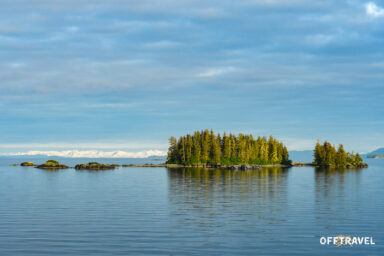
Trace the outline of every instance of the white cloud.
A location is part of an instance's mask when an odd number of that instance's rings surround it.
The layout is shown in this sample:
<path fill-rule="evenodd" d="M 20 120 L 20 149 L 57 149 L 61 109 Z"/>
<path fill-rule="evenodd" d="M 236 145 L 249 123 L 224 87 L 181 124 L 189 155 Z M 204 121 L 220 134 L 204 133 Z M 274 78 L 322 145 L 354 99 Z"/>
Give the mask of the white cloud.
<path fill-rule="evenodd" d="M 180 45 L 180 43 L 172 41 L 164 40 L 162 41 L 160 41 L 152 42 L 144 44 L 144 47 L 148 49 L 168 49 L 176 47 Z"/>
<path fill-rule="evenodd" d="M 234 68 L 232 67 L 223 67 L 225 68 L 220 68 L 208 70 L 208 71 L 197 74 L 197 77 L 212 77 L 222 75 L 222 74 L 230 72 L 234 70 Z"/>
<path fill-rule="evenodd" d="M 82 158 L 145 158 L 153 156 L 164 156 L 168 153 L 166 151 L 156 150 L 151 150 L 136 152 L 116 151 L 104 152 L 106 151 L 88 150 L 83 151 L 77 150 L 66 150 L 64 151 L 29 151 L 25 152 L 5 153 L 0 153 L 0 156 L 31 156 L 38 155 L 55 156 L 59 157 Z"/>
<path fill-rule="evenodd" d="M 374 3 L 372 2 L 370 2 L 365 5 L 367 15 L 371 16 L 372 17 L 377 17 L 384 16 L 384 8 L 382 8 L 378 6 Z"/>

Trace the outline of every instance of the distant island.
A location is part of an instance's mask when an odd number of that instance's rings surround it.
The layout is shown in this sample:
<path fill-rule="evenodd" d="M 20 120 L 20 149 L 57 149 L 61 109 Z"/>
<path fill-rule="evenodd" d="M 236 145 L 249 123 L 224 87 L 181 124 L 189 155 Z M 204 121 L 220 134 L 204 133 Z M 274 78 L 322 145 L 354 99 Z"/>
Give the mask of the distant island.
<path fill-rule="evenodd" d="M 350 153 L 345 151 L 341 143 L 336 151 L 336 147 L 327 141 L 325 141 L 322 145 L 318 140 L 314 150 L 314 165 L 322 167 L 368 167 L 367 163 L 363 163 L 363 160 L 359 153 Z"/>
<path fill-rule="evenodd" d="M 46 169 L 64 169 L 71 168 L 63 164 L 60 164 L 58 161 L 54 160 L 49 160 L 47 161 L 43 164 L 35 166 L 37 167 L 35 168 Z"/>
<path fill-rule="evenodd" d="M 367 155 L 367 158 L 377 158 L 375 159 L 380 158 L 384 158 L 384 154 L 371 154 Z"/>
<path fill-rule="evenodd" d="M 367 158 L 384 158 L 384 148 L 379 148 L 372 152 L 367 155 Z"/>
<path fill-rule="evenodd" d="M 32 162 L 24 162 L 19 165 L 24 166 L 35 166 L 37 165 Z"/>
<path fill-rule="evenodd" d="M 271 136 L 267 139 L 266 137 L 259 137 L 256 139 L 251 135 L 246 135 L 241 133 L 237 135 L 224 133 L 222 136 L 213 132 L 205 129 L 204 131 L 195 131 L 192 135 L 188 134 L 179 138 L 171 137 L 169 140 L 170 145 L 168 151 L 167 164 L 194 165 L 236 165 L 240 164 L 257 165 L 290 165 L 289 155 L 286 146 Z"/>
<path fill-rule="evenodd" d="M 108 170 L 115 169 L 115 168 L 120 166 L 121 165 L 113 164 L 107 164 L 95 162 L 88 162 L 90 163 L 78 164 L 75 167 L 76 170 Z"/>

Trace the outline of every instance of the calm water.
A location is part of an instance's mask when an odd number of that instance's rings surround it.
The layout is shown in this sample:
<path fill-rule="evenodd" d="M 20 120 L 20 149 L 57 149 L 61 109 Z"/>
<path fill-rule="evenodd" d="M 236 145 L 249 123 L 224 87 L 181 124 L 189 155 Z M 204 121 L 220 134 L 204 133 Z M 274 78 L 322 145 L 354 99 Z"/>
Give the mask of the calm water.
<path fill-rule="evenodd" d="M 110 171 L 77 171 L 73 169 L 54 171 L 46 171 L 28 167 L 12 167 L 8 165 L 22 160 L 0 158 L 0 255 L 161 255 L 295 255 L 299 254 L 306 255 L 384 255 L 384 159 L 367 160 L 371 167 L 361 170 L 316 170 L 311 167 L 300 167 L 288 169 L 270 168 L 259 171 L 231 171 L 187 169 L 145 168 L 122 168 Z M 376 246 L 337 247 L 333 245 L 323 246 L 319 243 L 320 236 L 333 236 L 341 234 L 355 236 L 373 236 Z M 70 164 L 86 161 L 66 159 L 61 161 Z M 126 163 L 123 159 L 113 162 Z"/>

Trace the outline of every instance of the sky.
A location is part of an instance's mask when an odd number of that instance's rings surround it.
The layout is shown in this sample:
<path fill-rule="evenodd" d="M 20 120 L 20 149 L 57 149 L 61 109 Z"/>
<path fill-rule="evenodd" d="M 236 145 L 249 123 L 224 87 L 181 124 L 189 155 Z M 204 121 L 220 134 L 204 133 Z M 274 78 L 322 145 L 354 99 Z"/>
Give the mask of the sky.
<path fill-rule="evenodd" d="M 335 144 L 343 143 L 346 149 L 361 152 L 368 152 L 384 145 L 384 0 L 367 1 L 251 0 L 238 1 L 218 0 L 207 1 L 199 0 L 129 0 L 56 1 L 50 0 L 0 0 L 0 154 L 61 151 L 67 150 L 112 152 L 118 150 L 134 153 L 166 151 L 169 138 L 208 128 L 218 132 L 250 133 L 256 136 L 273 136 L 284 142 L 290 150 L 304 150 L 312 148 L 317 139 L 330 141 Z"/>

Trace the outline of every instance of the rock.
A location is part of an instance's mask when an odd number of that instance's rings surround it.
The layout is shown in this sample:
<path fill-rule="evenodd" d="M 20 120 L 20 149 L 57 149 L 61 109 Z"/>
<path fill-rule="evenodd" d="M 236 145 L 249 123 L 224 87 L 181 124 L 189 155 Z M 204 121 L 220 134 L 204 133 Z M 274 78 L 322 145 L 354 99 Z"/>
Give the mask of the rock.
<path fill-rule="evenodd" d="M 19 164 L 12 164 L 9 166 L 19 166 Z"/>
<path fill-rule="evenodd" d="M 36 168 L 45 169 L 64 169 L 69 168 L 69 167 L 54 160 L 49 160 L 44 163 L 44 164 L 36 166 Z"/>
<path fill-rule="evenodd" d="M 37 165 L 32 162 L 24 162 L 19 165 L 24 166 L 35 166 Z"/>
<path fill-rule="evenodd" d="M 147 163 L 145 164 L 123 164 L 122 167 L 157 167 L 178 168 L 198 168 L 215 169 L 219 169 L 240 170 L 258 170 L 262 169 L 262 166 L 254 164 L 231 165 L 211 164 L 165 164 L 167 163 L 161 164 L 157 164 Z"/>
<path fill-rule="evenodd" d="M 344 165 L 332 165 L 328 164 L 320 165 L 314 165 L 315 167 L 332 168 L 367 168 L 368 166 L 368 164 L 366 163 L 362 163 L 356 164 L 348 163 Z"/>
<path fill-rule="evenodd" d="M 238 170 L 239 168 L 239 166 L 237 165 L 231 165 L 226 167 L 228 168 L 226 169 L 234 170 Z"/>
<path fill-rule="evenodd" d="M 120 165 L 112 164 L 112 165 L 100 163 L 94 162 L 89 162 L 91 163 L 80 164 L 76 165 L 75 168 L 77 170 L 107 170 L 114 169 Z"/>
<path fill-rule="evenodd" d="M 123 167 L 169 167 L 169 165 L 165 164 L 158 164 L 147 163 L 143 164 L 125 164 L 121 166 Z M 179 166 L 178 164 L 177 166 Z M 184 167 L 183 165 L 182 167 Z"/>
<path fill-rule="evenodd" d="M 367 168 L 368 166 L 368 164 L 366 163 L 362 163 L 358 164 L 352 167 L 363 168 Z"/>
<path fill-rule="evenodd" d="M 262 167 L 258 165 L 250 164 L 244 164 L 240 165 L 229 165 L 225 166 L 226 169 L 235 170 L 258 170 L 262 169 Z"/>

